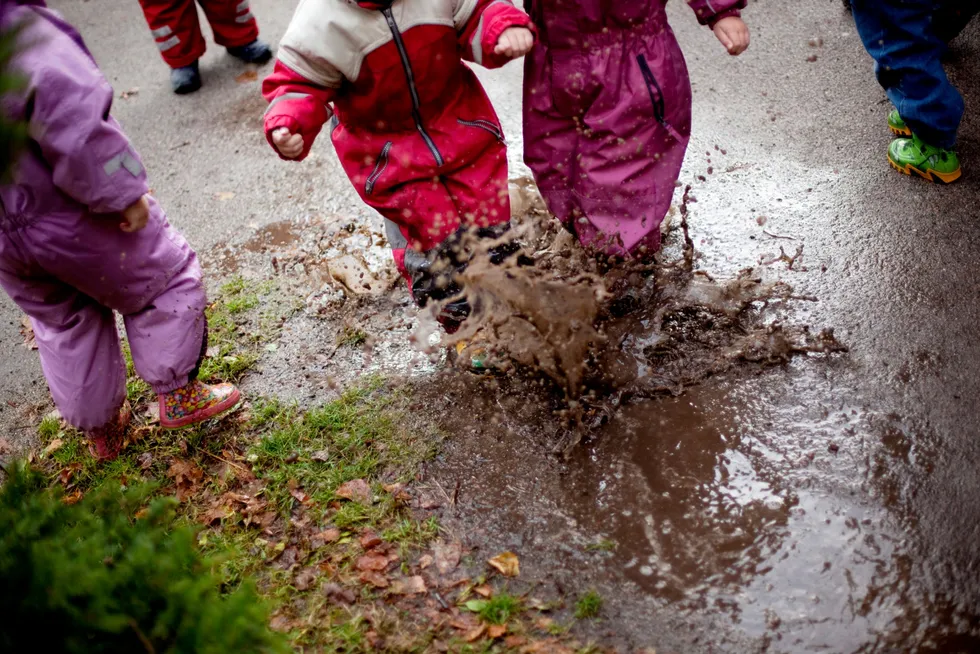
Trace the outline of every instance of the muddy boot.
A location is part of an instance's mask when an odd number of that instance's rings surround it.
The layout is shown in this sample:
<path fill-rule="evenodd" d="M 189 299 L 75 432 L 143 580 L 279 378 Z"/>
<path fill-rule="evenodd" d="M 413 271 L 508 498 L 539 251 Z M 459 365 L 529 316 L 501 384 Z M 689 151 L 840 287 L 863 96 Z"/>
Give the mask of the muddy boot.
<path fill-rule="evenodd" d="M 199 63 L 196 61 L 189 65 L 171 70 L 171 81 L 173 92 L 179 95 L 189 94 L 198 91 L 202 86 L 202 79 L 199 70 Z"/>
<path fill-rule="evenodd" d="M 267 63 L 273 56 L 272 50 L 267 44 L 260 40 L 256 40 L 246 45 L 226 48 L 229 54 L 245 63 L 260 65 Z"/>
<path fill-rule="evenodd" d="M 888 149 L 888 159 L 893 168 L 907 175 L 915 174 L 928 181 L 944 184 L 952 183 L 961 177 L 962 172 L 957 154 L 953 150 L 932 146 L 925 143 L 914 134 L 909 138 L 900 138 L 893 141 Z"/>
<path fill-rule="evenodd" d="M 131 421 L 132 414 L 130 405 L 127 399 L 120 409 L 116 417 L 106 425 L 97 429 L 87 431 L 88 448 L 91 455 L 99 461 L 110 461 L 116 459 L 126 444 L 126 431 Z"/>
<path fill-rule="evenodd" d="M 232 384 L 209 385 L 196 380 L 171 392 L 159 395 L 160 423 L 163 428 L 173 429 L 199 423 L 219 415 L 234 408 L 241 399 L 240 391 Z"/>

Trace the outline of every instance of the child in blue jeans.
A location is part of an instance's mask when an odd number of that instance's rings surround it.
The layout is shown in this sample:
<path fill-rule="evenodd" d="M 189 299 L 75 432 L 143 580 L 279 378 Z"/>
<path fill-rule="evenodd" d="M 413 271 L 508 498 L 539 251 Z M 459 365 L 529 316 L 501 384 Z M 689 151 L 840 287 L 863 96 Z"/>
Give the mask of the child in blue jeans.
<path fill-rule="evenodd" d="M 980 2 L 972 0 L 851 0 L 856 26 L 866 48 L 875 61 L 877 78 L 895 107 L 888 120 L 890 130 L 900 137 L 892 142 L 888 151 L 889 161 L 894 168 L 908 175 L 915 174 L 929 181 L 947 183 L 957 180 L 961 175 L 960 163 L 955 151 L 957 132 L 964 113 L 964 99 L 947 77 L 941 61 L 951 35 L 943 26 L 949 23 L 942 17 L 955 15 L 961 26 L 980 10 Z"/>

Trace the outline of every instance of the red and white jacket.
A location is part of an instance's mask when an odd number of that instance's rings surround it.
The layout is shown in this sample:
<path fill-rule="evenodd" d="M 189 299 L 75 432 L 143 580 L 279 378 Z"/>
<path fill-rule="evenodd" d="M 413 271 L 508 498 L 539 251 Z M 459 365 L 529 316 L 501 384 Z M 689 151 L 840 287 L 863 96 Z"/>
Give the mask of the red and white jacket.
<path fill-rule="evenodd" d="M 464 166 L 479 154 L 468 144 L 485 140 L 488 132 L 502 139 L 498 119 L 481 85 L 463 59 L 491 68 L 503 65 L 508 59 L 493 53 L 500 36 L 509 27 L 532 27 L 528 17 L 506 0 L 301 0 L 279 50 L 274 73 L 263 82 L 263 93 L 270 105 L 265 117 L 265 131 L 271 142 L 271 132 L 282 126 L 304 137 L 303 159 L 321 129 L 335 112 L 337 121 L 331 137 L 347 173 L 366 200 L 371 194 L 371 180 L 382 152 L 393 152 L 406 182 L 426 175 L 451 173 L 454 168 Z"/>

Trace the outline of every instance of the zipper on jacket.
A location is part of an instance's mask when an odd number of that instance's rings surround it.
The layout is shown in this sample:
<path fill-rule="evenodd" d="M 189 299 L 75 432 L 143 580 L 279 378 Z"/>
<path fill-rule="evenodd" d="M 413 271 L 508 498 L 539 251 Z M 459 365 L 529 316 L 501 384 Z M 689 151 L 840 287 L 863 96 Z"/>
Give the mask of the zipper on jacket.
<path fill-rule="evenodd" d="M 371 195 L 377 182 L 386 170 L 389 160 L 389 154 L 392 147 L 392 142 L 388 140 L 383 147 L 379 155 L 375 166 L 372 172 L 367 179 L 365 183 L 365 191 L 366 195 Z"/>
<path fill-rule="evenodd" d="M 666 127 L 667 123 L 665 117 L 665 104 L 663 91 L 652 71 L 644 55 L 639 54 L 636 58 L 650 95 L 656 120 L 662 125 Z"/>
<path fill-rule="evenodd" d="M 394 42 L 399 52 L 409 88 L 413 107 L 412 114 L 417 130 L 430 150 L 436 161 L 437 165 L 442 166 L 445 162 L 436 145 L 423 126 L 420 110 L 420 102 L 410 61 L 399 29 L 393 17 L 392 10 L 389 8 L 382 11 L 393 37 Z"/>
<path fill-rule="evenodd" d="M 462 125 L 476 128 L 484 130 L 493 134 L 496 139 L 501 142 L 505 140 L 499 127 L 490 121 L 480 119 L 472 121 L 460 119 L 457 119 L 457 122 Z"/>

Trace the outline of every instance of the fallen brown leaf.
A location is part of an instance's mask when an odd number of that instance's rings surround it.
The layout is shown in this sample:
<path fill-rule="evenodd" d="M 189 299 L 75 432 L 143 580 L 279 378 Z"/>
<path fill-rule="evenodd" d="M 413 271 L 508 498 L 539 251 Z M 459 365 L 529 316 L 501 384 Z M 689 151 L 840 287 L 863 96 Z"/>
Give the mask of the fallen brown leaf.
<path fill-rule="evenodd" d="M 402 579 L 397 579 L 392 582 L 391 590 L 392 594 L 407 595 L 421 594 L 427 592 L 427 588 L 423 578 L 417 575 L 415 576 Z"/>
<path fill-rule="evenodd" d="M 355 565 L 356 569 L 363 571 L 383 571 L 388 567 L 389 563 L 388 557 L 376 554 L 368 554 L 357 559 Z"/>
<path fill-rule="evenodd" d="M 382 539 L 372 530 L 368 529 L 363 532 L 359 540 L 361 547 L 365 550 L 370 550 L 375 548 L 382 544 Z"/>
<path fill-rule="evenodd" d="M 65 495 L 63 499 L 65 504 L 72 505 L 76 503 L 82 499 L 83 495 L 82 490 L 76 490 L 73 492 Z"/>
<path fill-rule="evenodd" d="M 153 462 L 153 457 L 151 452 L 145 452 L 137 458 L 137 461 L 140 466 L 141 470 L 146 471 L 152 466 Z"/>
<path fill-rule="evenodd" d="M 520 572 L 518 556 L 511 552 L 505 552 L 487 561 L 490 565 L 505 576 L 512 577 L 519 576 Z"/>
<path fill-rule="evenodd" d="M 319 450 L 315 451 L 311 454 L 311 460 L 318 462 L 328 462 L 330 459 L 328 450 Z"/>
<path fill-rule="evenodd" d="M 511 635 L 504 638 L 504 643 L 505 647 L 515 649 L 521 647 L 526 644 L 527 640 L 523 636 L 517 635 Z"/>
<path fill-rule="evenodd" d="M 371 505 L 371 491 L 370 487 L 366 481 L 362 479 L 356 479 L 345 483 L 340 486 L 335 493 L 336 497 L 350 500 L 367 505 Z"/>
<path fill-rule="evenodd" d="M 71 481 L 77 471 L 81 470 L 82 466 L 80 463 L 76 462 L 69 465 L 62 469 L 59 473 L 59 481 L 65 488 L 69 487 Z"/>
<path fill-rule="evenodd" d="M 13 446 L 6 439 L 0 438 L 0 455 L 7 454 L 13 452 Z"/>
<path fill-rule="evenodd" d="M 308 505 L 311 501 L 311 497 L 301 489 L 290 489 L 290 495 L 298 502 L 303 505 Z"/>
<path fill-rule="evenodd" d="M 302 558 L 298 549 L 294 546 L 287 546 L 282 552 L 276 561 L 276 565 L 282 569 L 289 570 L 296 566 Z"/>
<path fill-rule="evenodd" d="M 396 483 L 394 484 L 390 484 L 383 486 L 384 490 L 394 497 L 395 500 L 399 502 L 409 502 L 412 498 L 410 494 L 405 489 L 405 485 L 401 483 Z"/>
<path fill-rule="evenodd" d="M 297 590 L 302 591 L 308 590 L 316 579 L 317 575 L 316 568 L 304 568 L 295 575 L 294 582 L 294 586 Z"/>
<path fill-rule="evenodd" d="M 487 636 L 491 639 L 497 639 L 505 635 L 507 631 L 507 625 L 490 625 L 487 629 Z"/>
<path fill-rule="evenodd" d="M 350 605 L 356 602 L 356 596 L 352 590 L 343 587 L 336 583 L 325 583 L 321 588 L 321 593 L 333 600 L 342 603 Z"/>
<path fill-rule="evenodd" d="M 22 319 L 22 323 L 20 328 L 20 332 L 23 338 L 23 345 L 30 350 L 38 350 L 32 325 L 29 317 L 25 316 Z"/>
<path fill-rule="evenodd" d="M 484 584 L 473 588 L 473 591 L 477 594 L 485 598 L 490 598 L 493 594 L 493 589 L 488 585 Z"/>
<path fill-rule="evenodd" d="M 466 613 L 468 614 L 462 614 L 450 621 L 449 625 L 453 628 L 459 631 L 470 631 L 478 626 L 478 620 L 472 614 Z"/>
<path fill-rule="evenodd" d="M 341 535 L 340 530 L 335 528 L 329 528 L 321 531 L 311 537 L 310 542 L 312 548 L 317 549 L 324 547 L 326 544 L 335 542 L 340 539 Z"/>
<path fill-rule="evenodd" d="M 42 456 L 46 457 L 61 448 L 63 444 L 63 440 L 59 438 L 55 438 L 46 446 L 42 452 Z"/>
<path fill-rule="evenodd" d="M 467 633 L 464 637 L 465 641 L 470 643 L 474 642 L 484 636 L 487 629 L 487 625 L 481 625 Z"/>
<path fill-rule="evenodd" d="M 172 463 L 167 472 L 167 476 L 173 479 L 177 490 L 177 497 L 179 501 L 183 501 L 189 497 L 196 491 L 198 483 L 203 479 L 204 474 L 203 470 L 192 461 L 186 461 L 177 460 Z"/>
<path fill-rule="evenodd" d="M 274 631 L 283 633 L 292 630 L 293 620 L 283 615 L 274 615 L 270 621 L 270 628 Z"/>
<path fill-rule="evenodd" d="M 462 552 L 462 545 L 460 541 L 453 541 L 449 543 L 442 541 L 437 541 L 433 547 L 436 566 L 440 574 L 445 575 L 449 574 L 457 568 L 459 564 Z"/>
<path fill-rule="evenodd" d="M 432 565 L 434 560 L 433 556 L 427 554 L 420 557 L 419 561 L 419 565 L 420 569 L 424 570 L 428 568 Z"/>
<path fill-rule="evenodd" d="M 235 78 L 237 83 L 241 84 L 246 83 L 255 82 L 258 78 L 258 71 L 255 69 L 249 68 Z"/>
<path fill-rule="evenodd" d="M 229 517 L 234 514 L 234 511 L 219 501 L 201 516 L 200 522 L 207 526 Z"/>
<path fill-rule="evenodd" d="M 521 650 L 522 654 L 574 654 L 574 650 L 563 645 L 555 639 L 547 639 L 533 642 Z"/>
<path fill-rule="evenodd" d="M 389 579 L 380 572 L 367 570 L 363 572 L 359 575 L 359 580 L 363 583 L 370 585 L 376 588 L 388 588 L 390 584 Z"/>

